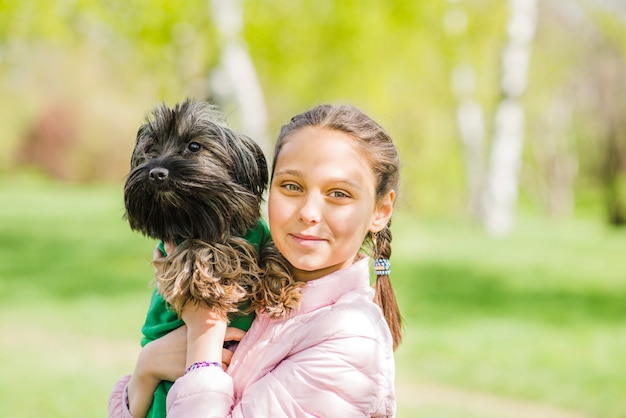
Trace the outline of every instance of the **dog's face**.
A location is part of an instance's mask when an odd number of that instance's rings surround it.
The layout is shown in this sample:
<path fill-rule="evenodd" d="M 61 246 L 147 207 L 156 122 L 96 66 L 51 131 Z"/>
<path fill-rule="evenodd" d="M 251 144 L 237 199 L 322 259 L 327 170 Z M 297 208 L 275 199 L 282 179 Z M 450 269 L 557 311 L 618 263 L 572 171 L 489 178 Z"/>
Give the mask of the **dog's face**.
<path fill-rule="evenodd" d="M 215 242 L 223 241 L 229 235 L 240 236 L 256 224 L 260 215 L 260 206 L 268 179 L 267 163 L 260 147 L 250 139 L 228 128 L 221 118 L 221 114 L 206 103 L 188 100 L 172 108 L 164 105 L 157 107 L 138 130 L 136 144 L 132 155 L 131 166 L 124 188 L 126 216 L 132 229 L 142 232 L 146 236 L 167 241 L 179 239 L 195 238 Z"/>

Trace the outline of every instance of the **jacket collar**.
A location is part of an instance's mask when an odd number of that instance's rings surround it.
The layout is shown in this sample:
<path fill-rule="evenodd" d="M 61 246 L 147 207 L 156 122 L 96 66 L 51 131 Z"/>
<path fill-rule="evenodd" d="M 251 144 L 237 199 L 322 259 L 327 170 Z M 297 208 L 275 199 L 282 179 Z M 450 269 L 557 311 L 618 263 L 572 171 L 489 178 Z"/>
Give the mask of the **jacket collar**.
<path fill-rule="evenodd" d="M 318 279 L 309 281 L 303 289 L 301 306 L 296 315 L 303 314 L 325 306 L 331 305 L 348 292 L 358 289 L 370 287 L 369 266 L 369 257 L 362 256 L 352 266 L 336 271 Z"/>

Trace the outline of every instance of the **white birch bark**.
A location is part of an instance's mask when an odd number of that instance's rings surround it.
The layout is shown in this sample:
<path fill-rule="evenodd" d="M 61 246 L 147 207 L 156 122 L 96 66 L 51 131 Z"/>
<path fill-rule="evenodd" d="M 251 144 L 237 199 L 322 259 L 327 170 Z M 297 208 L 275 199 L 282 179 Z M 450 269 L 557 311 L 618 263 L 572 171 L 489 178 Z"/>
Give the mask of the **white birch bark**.
<path fill-rule="evenodd" d="M 252 60 L 241 36 L 241 31 L 243 24 L 243 12 L 241 0 L 210 0 L 211 15 L 220 38 L 221 50 L 221 56 L 219 65 L 212 73 L 209 80 L 211 91 L 221 104 L 232 106 L 232 110 L 239 115 L 240 128 L 242 132 L 256 141 L 266 152 L 270 149 L 267 131 L 267 112 L 262 89 Z"/>
<path fill-rule="evenodd" d="M 524 132 L 524 112 L 518 99 L 526 87 L 531 43 L 535 33 L 537 8 L 536 0 L 509 0 L 510 14 L 507 28 L 508 42 L 502 54 L 502 71 L 501 88 L 503 97 L 496 111 L 493 142 L 489 163 L 484 201 L 484 212 L 483 223 L 487 232 L 496 235 L 505 235 L 513 229 L 518 193 L 519 173 L 521 164 Z"/>
<path fill-rule="evenodd" d="M 478 219 L 482 213 L 482 200 L 485 172 L 484 162 L 485 148 L 485 134 L 484 119 L 482 107 L 472 94 L 475 76 L 473 68 L 468 66 L 459 66 L 454 70 L 453 79 L 458 102 L 456 115 L 460 138 L 463 146 L 466 175 L 468 210 L 471 217 Z"/>
<path fill-rule="evenodd" d="M 469 216 L 479 220 L 482 213 L 482 200 L 485 172 L 485 127 L 482 107 L 476 98 L 476 76 L 474 68 L 462 57 L 457 57 L 455 65 L 452 71 L 451 84 L 457 103 L 456 115 L 459 134 L 463 149 L 466 174 L 466 185 Z M 466 31 L 467 23 L 467 14 L 460 1 L 448 0 L 450 6 L 444 17 L 444 25 L 446 32 L 452 37 L 456 37 L 455 42 L 459 43 L 463 42 L 462 38 Z"/>

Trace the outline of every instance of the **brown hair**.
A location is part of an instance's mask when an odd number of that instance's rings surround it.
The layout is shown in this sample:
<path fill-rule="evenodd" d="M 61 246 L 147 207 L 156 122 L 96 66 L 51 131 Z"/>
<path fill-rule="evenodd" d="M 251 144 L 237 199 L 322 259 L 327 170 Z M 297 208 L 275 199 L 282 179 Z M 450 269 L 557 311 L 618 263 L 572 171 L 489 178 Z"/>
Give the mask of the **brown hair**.
<path fill-rule="evenodd" d="M 339 131 L 347 134 L 352 137 L 359 146 L 361 152 L 369 162 L 377 182 L 376 187 L 376 201 L 378 202 L 392 190 L 397 194 L 399 186 L 399 158 L 397 150 L 390 136 L 381 126 L 363 112 L 351 105 L 335 105 L 323 104 L 293 117 L 290 122 L 282 127 L 276 142 L 272 171 L 272 178 L 276 161 L 286 138 L 289 134 L 304 127 L 311 126 Z M 400 313 L 392 286 L 388 275 L 376 276 L 375 286 L 375 302 L 380 306 L 392 334 L 395 349 L 400 344 L 402 337 L 402 326 Z M 389 222 L 383 229 L 375 234 L 370 233 L 366 236 L 363 244 L 365 248 L 369 248 L 371 255 L 374 259 L 382 258 L 389 259 L 391 255 L 391 242 L 392 236 Z"/>

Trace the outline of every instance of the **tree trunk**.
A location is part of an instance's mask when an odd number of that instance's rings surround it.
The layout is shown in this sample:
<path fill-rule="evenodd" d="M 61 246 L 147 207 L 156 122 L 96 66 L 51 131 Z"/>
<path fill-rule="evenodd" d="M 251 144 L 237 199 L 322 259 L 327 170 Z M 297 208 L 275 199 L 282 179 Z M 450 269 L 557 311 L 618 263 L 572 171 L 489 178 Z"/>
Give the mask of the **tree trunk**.
<path fill-rule="evenodd" d="M 595 91 L 597 101 L 596 106 L 601 124 L 601 129 L 600 133 L 604 147 L 603 176 L 604 185 L 606 190 L 606 198 L 609 223 L 614 226 L 626 226 L 626 138 L 624 116 L 626 109 L 626 78 L 624 71 L 626 65 L 618 50 L 608 44 L 601 44 L 596 47 L 596 54 L 594 58 Z"/>
<path fill-rule="evenodd" d="M 510 14 L 508 25 L 508 42 L 502 54 L 502 77 L 501 81 L 502 99 L 496 111 L 493 142 L 489 163 L 484 201 L 483 225 L 488 232 L 495 235 L 504 235 L 511 231 L 514 225 L 515 208 L 517 203 L 519 176 L 523 146 L 524 122 L 524 113 L 519 100 L 526 87 L 531 42 L 534 36 L 536 21 L 536 0 L 509 0 Z"/>
<path fill-rule="evenodd" d="M 211 74 L 209 79 L 212 97 L 223 109 L 230 116 L 238 115 L 241 131 L 256 141 L 267 152 L 270 148 L 267 132 L 267 113 L 262 89 L 258 79 L 253 62 L 248 52 L 244 41 L 240 35 L 243 23 L 243 12 L 241 0 L 210 0 L 211 15 L 219 36 L 221 48 L 221 57 L 219 65 Z"/>
<path fill-rule="evenodd" d="M 578 171 L 578 158 L 573 145 L 573 134 L 570 127 L 573 123 L 573 110 L 572 91 L 574 87 L 565 88 L 566 94 L 555 94 L 551 103 L 537 118 L 529 145 L 532 152 L 534 166 L 532 168 L 533 178 L 542 207 L 553 218 L 560 218 L 573 214 L 574 204 L 574 186 Z"/>
<path fill-rule="evenodd" d="M 467 205 L 469 216 L 475 220 L 480 220 L 482 211 L 482 197 L 484 185 L 485 169 L 485 130 L 482 107 L 476 99 L 476 74 L 474 69 L 465 57 L 455 57 L 454 67 L 452 71 L 451 86 L 457 102 L 456 117 L 458 130 L 463 149 L 466 175 Z M 449 2 L 450 6 L 444 17 L 444 26 L 447 33 L 453 38 L 452 43 L 462 45 L 467 25 L 467 13 L 462 4 Z"/>
<path fill-rule="evenodd" d="M 470 94 L 460 95 L 457 110 L 457 123 L 461 140 L 463 146 L 466 174 L 468 210 L 469 214 L 473 219 L 479 220 L 483 209 L 482 204 L 482 199 L 485 177 L 485 134 L 483 112 L 481 105 Z M 473 69 L 470 67 L 460 67 L 455 71 L 459 77 L 459 72 L 463 72 L 467 73 L 464 77 L 473 77 Z M 469 83 L 468 79 L 465 83 Z"/>

